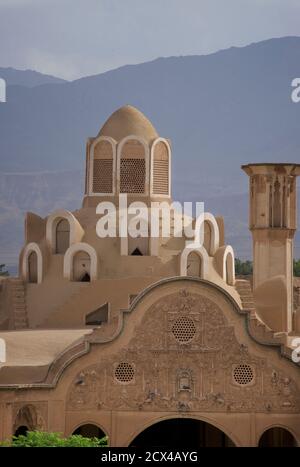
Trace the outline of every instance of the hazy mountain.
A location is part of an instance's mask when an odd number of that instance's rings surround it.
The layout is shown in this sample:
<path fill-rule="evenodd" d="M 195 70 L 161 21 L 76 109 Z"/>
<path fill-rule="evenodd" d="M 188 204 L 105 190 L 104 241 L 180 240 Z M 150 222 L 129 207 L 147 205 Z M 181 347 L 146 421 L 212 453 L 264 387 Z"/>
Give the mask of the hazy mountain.
<path fill-rule="evenodd" d="M 4 255 L 14 257 L 21 241 L 21 229 L 23 225 L 23 211 L 30 210 L 45 214 L 57 207 L 73 208 L 80 203 L 83 179 L 79 175 L 84 170 L 86 138 L 97 134 L 107 117 L 120 106 L 129 103 L 136 106 L 149 117 L 161 135 L 171 139 L 173 148 L 173 191 L 175 199 L 205 201 L 207 210 L 225 215 L 228 241 L 232 243 L 240 257 L 250 257 L 251 243 L 247 228 L 247 204 L 248 178 L 240 169 L 241 164 L 251 162 L 300 162 L 300 104 L 294 104 L 291 99 L 291 81 L 300 75 L 300 37 L 290 37 L 260 42 L 243 48 L 233 48 L 205 56 L 197 56 L 162 58 L 144 64 L 127 66 L 105 73 L 73 81 L 32 87 L 8 86 L 7 102 L 0 105 L 0 171 L 14 173 L 0 176 L 0 263 Z M 298 239 L 298 257 L 300 252 Z"/>
<path fill-rule="evenodd" d="M 66 82 L 65 80 L 49 75 L 44 74 L 31 70 L 18 70 L 11 67 L 6 68 L 0 67 L 0 78 L 3 78 L 6 82 L 7 85 L 18 85 L 27 87 L 31 88 L 39 85 L 48 84 L 56 84 Z"/>

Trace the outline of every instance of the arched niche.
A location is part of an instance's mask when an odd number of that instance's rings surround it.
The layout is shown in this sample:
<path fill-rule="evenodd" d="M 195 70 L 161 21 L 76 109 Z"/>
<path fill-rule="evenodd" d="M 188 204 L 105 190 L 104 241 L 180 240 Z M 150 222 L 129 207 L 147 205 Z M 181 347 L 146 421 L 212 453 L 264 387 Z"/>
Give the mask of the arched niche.
<path fill-rule="evenodd" d="M 61 218 L 57 224 L 56 228 L 55 249 L 55 253 L 58 254 L 64 254 L 70 245 L 70 225 L 68 220 L 64 218 Z"/>
<path fill-rule="evenodd" d="M 64 276 L 66 279 L 83 282 L 89 282 L 97 279 L 98 261 L 97 254 L 95 250 L 91 245 L 81 242 L 69 247 L 65 254 L 64 259 Z"/>
<path fill-rule="evenodd" d="M 97 438 L 101 439 L 108 436 L 106 434 L 98 425 L 91 423 L 86 423 L 79 426 L 73 431 L 72 435 L 80 435 L 87 438 Z"/>
<path fill-rule="evenodd" d="M 17 436 L 21 434 L 25 435 L 27 431 L 41 430 L 45 428 L 44 424 L 45 424 L 43 419 L 39 412 L 33 404 L 27 404 L 20 408 L 17 413 L 16 417 L 14 421 L 13 430 L 14 435 Z"/>
<path fill-rule="evenodd" d="M 207 274 L 208 264 L 208 255 L 204 247 L 196 248 L 191 247 L 193 246 L 187 246 L 181 254 L 180 261 L 180 276 L 193 276 L 192 272 L 200 271 L 200 277 L 199 275 L 196 277 L 206 278 Z"/>
<path fill-rule="evenodd" d="M 67 237 L 66 233 L 63 244 L 57 249 L 57 230 L 58 226 L 63 225 L 65 230 L 68 221 L 69 227 L 69 243 L 68 247 L 75 243 L 79 242 L 82 240 L 84 233 L 83 229 L 79 222 L 71 212 L 63 209 L 54 212 L 48 216 L 46 226 L 46 238 L 47 242 L 50 247 L 53 254 L 64 254 L 59 251 L 65 249 L 60 247 L 66 246 Z M 61 225 L 62 221 L 67 221 L 65 222 Z"/>
<path fill-rule="evenodd" d="M 153 144 L 151 150 L 151 193 L 155 195 L 166 196 L 170 196 L 171 176 L 171 152 L 170 147 L 167 141 L 162 138 L 158 138 Z"/>
<path fill-rule="evenodd" d="M 133 135 L 125 138 L 119 143 L 118 150 L 118 158 L 117 177 L 119 184 L 119 192 L 121 193 L 147 195 L 149 191 L 149 149 L 145 141 Z"/>
<path fill-rule="evenodd" d="M 216 268 L 223 280 L 229 285 L 233 286 L 235 283 L 235 264 L 234 253 L 233 248 L 229 245 L 223 246 L 218 249 L 216 253 L 214 258 L 215 260 Z"/>
<path fill-rule="evenodd" d="M 293 434 L 286 428 L 279 426 L 273 426 L 262 433 L 262 434 L 259 440 L 258 447 L 297 447 L 298 445 L 297 441 Z"/>
<path fill-rule="evenodd" d="M 90 190 L 92 194 L 105 195 L 112 195 L 115 191 L 115 185 L 116 179 L 115 175 L 116 155 L 116 143 L 112 138 L 106 137 L 101 137 L 93 142 L 90 152 Z"/>
<path fill-rule="evenodd" d="M 197 253 L 198 252 L 192 251 L 188 254 L 187 261 L 187 276 L 198 277 L 202 278 L 202 256 Z"/>
<path fill-rule="evenodd" d="M 38 284 L 42 282 L 43 274 L 43 258 L 41 250 L 38 244 L 31 242 L 25 246 L 23 251 L 22 266 L 22 276 L 25 281 L 32 283 L 36 283 Z"/>
<path fill-rule="evenodd" d="M 195 231 L 196 229 L 195 236 L 196 236 L 195 241 L 198 241 L 205 249 L 210 256 L 214 256 L 215 253 L 219 247 L 220 238 L 219 237 L 219 227 L 217 222 L 215 218 L 211 213 L 206 212 L 199 216 L 200 217 L 196 220 Z"/>

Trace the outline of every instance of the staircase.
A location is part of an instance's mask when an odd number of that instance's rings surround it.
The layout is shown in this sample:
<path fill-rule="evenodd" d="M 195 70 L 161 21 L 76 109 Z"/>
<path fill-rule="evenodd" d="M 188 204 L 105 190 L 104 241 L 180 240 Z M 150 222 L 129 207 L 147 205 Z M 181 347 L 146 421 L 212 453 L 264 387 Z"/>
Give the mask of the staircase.
<path fill-rule="evenodd" d="M 237 279 L 235 283 L 235 287 L 241 299 L 242 307 L 243 311 L 250 312 L 255 311 L 255 308 L 253 294 L 251 286 L 250 281 L 241 279 Z"/>
<path fill-rule="evenodd" d="M 11 295 L 12 309 L 13 311 L 12 316 L 12 320 L 14 329 L 23 329 L 28 327 L 28 322 L 26 304 L 26 292 L 23 280 L 16 278 L 12 278 L 14 279 L 10 279 L 11 283 Z"/>
<path fill-rule="evenodd" d="M 284 336 L 280 333 L 276 333 L 265 324 L 259 317 L 256 312 L 253 294 L 251 286 L 250 281 L 241 279 L 237 279 L 235 285 L 235 287 L 240 296 L 242 305 L 242 310 L 248 314 L 248 328 L 253 338 L 259 342 L 264 344 L 273 345 L 277 345 L 284 342 L 283 341 Z"/>

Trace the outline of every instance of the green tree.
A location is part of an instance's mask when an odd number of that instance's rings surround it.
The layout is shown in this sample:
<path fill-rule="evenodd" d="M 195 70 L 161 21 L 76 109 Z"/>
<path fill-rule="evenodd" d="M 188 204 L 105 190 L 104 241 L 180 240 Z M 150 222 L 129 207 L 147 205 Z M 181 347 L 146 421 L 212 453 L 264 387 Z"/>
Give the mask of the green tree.
<path fill-rule="evenodd" d="M 9 275 L 8 271 L 3 268 L 5 268 L 5 264 L 0 264 L 0 276 L 7 276 Z"/>
<path fill-rule="evenodd" d="M 87 438 L 80 435 L 72 435 L 66 438 L 62 437 L 61 433 L 56 433 L 33 431 L 28 431 L 26 435 L 13 436 L 12 441 L 7 441 L 0 444 L 1 446 L 20 447 L 107 447 L 107 437 L 99 439 L 95 437 L 93 438 Z"/>
<path fill-rule="evenodd" d="M 299 277 L 300 277 L 300 259 L 296 260 L 294 260 L 293 264 L 293 268 L 294 276 Z"/>
<path fill-rule="evenodd" d="M 236 258 L 235 261 L 235 271 L 237 275 L 251 275 L 253 272 L 253 265 L 252 261 L 247 260 L 244 262 L 238 258 Z"/>

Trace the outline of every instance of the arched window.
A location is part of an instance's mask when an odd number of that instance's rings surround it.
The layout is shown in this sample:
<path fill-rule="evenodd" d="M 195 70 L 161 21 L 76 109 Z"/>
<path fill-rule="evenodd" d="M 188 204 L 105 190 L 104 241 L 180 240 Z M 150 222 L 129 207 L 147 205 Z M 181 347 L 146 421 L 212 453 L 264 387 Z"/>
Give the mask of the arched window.
<path fill-rule="evenodd" d="M 195 252 L 190 252 L 187 258 L 187 276 L 201 277 L 201 259 L 199 255 Z"/>
<path fill-rule="evenodd" d="M 38 281 L 38 262 L 37 253 L 34 251 L 32 251 L 28 256 L 28 260 L 27 258 L 28 264 L 28 281 L 31 283 L 37 283 Z"/>
<path fill-rule="evenodd" d="M 56 227 L 56 234 L 55 253 L 58 254 L 64 254 L 68 248 L 70 244 L 70 225 L 68 220 L 66 219 L 61 219 L 58 223 Z"/>
<path fill-rule="evenodd" d="M 13 432 L 15 436 L 21 435 L 26 435 L 27 431 L 42 430 L 45 425 L 44 420 L 42 416 L 32 404 L 28 404 L 20 408 L 16 416 L 13 427 Z"/>
<path fill-rule="evenodd" d="M 146 174 L 146 170 L 145 149 L 142 143 L 136 140 L 128 140 L 122 148 L 120 162 L 120 193 L 145 193 Z"/>
<path fill-rule="evenodd" d="M 22 435 L 26 436 L 27 432 L 29 431 L 27 426 L 22 425 L 18 427 L 14 433 L 14 437 L 15 435 L 16 437 Z"/>
<path fill-rule="evenodd" d="M 203 245 L 207 252 L 208 252 L 209 255 L 212 249 L 212 230 L 210 222 L 206 221 L 204 221 L 204 226 L 203 224 L 204 230 L 204 234 Z"/>
<path fill-rule="evenodd" d="M 168 149 L 165 143 L 160 141 L 154 146 L 153 165 L 153 169 L 152 167 L 153 172 L 152 177 L 153 183 L 152 187 L 153 191 L 153 194 L 169 195 L 169 154 Z"/>
<path fill-rule="evenodd" d="M 234 262 L 233 255 L 229 252 L 226 257 L 226 261 L 225 265 L 226 271 L 226 281 L 228 285 L 234 285 L 235 280 L 234 267 Z"/>
<path fill-rule="evenodd" d="M 75 430 L 72 434 L 75 435 L 80 435 L 84 437 L 90 438 L 94 438 L 95 437 L 100 439 L 104 437 L 106 437 L 106 435 L 102 429 L 95 425 L 91 424 L 84 424 L 86 425 L 82 425 Z"/>
<path fill-rule="evenodd" d="M 90 257 L 88 253 L 84 251 L 79 251 L 74 255 L 73 260 L 73 279 L 74 281 L 83 282 L 90 282 L 91 268 L 91 261 Z"/>
<path fill-rule="evenodd" d="M 259 441 L 259 447 L 297 447 L 297 442 L 293 435 L 286 429 L 282 427 L 272 427 L 264 432 L 261 437 Z"/>
<path fill-rule="evenodd" d="M 113 193 L 113 150 L 112 145 L 109 141 L 101 140 L 96 145 L 94 149 L 93 172 L 93 193 Z"/>

